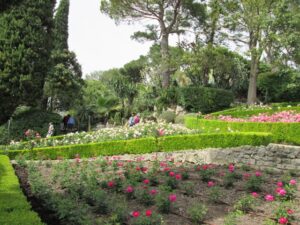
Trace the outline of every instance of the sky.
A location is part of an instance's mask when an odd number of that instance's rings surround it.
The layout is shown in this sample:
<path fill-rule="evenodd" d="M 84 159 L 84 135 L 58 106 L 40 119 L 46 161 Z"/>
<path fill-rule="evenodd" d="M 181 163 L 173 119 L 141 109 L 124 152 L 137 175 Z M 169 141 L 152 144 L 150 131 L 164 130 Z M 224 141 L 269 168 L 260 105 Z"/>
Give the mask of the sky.
<path fill-rule="evenodd" d="M 122 66 L 132 60 L 139 58 L 139 56 L 147 53 L 152 43 L 150 42 L 140 43 L 130 38 L 130 37 L 134 32 L 142 29 L 142 24 L 132 25 L 123 24 L 117 26 L 114 21 L 105 15 L 101 14 L 100 9 L 100 0 L 90 0 L 86 1 L 82 0 L 70 0 L 69 25 L 69 39 L 68 41 L 70 50 L 76 53 L 78 61 L 82 66 L 83 74 L 85 75 L 94 71 L 123 67 Z"/>

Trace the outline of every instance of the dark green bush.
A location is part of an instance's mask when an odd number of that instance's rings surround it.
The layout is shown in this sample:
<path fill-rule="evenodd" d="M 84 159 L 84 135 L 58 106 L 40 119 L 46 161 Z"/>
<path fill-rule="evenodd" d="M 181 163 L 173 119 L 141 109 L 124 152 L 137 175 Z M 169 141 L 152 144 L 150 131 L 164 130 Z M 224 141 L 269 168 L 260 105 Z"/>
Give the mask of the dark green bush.
<path fill-rule="evenodd" d="M 228 108 L 233 101 L 234 100 L 234 96 L 232 92 L 226 90 L 213 88 L 201 87 L 188 87 L 184 88 L 180 88 L 179 91 L 179 97 L 180 95 L 179 104 L 182 106 L 187 110 L 193 112 L 198 112 L 207 113 L 216 111 L 221 110 L 225 108 Z"/>
<path fill-rule="evenodd" d="M 17 178 L 7 156 L 0 155 L 0 225 L 21 225 L 19 224 L 29 225 L 35 224 L 36 225 L 42 225 L 41 220 L 35 212 L 31 211 L 31 206 L 27 201 L 20 188 L 20 186 Z"/>
<path fill-rule="evenodd" d="M 59 114 L 32 109 L 19 114 L 12 118 L 10 129 L 10 136 L 8 133 L 8 123 L 4 124 L 0 127 L 0 144 L 5 144 L 12 140 L 19 140 L 24 139 L 24 133 L 27 129 L 31 129 L 40 133 L 42 137 L 46 136 L 48 130 L 49 122 L 53 122 L 55 129 L 55 135 L 60 134 L 60 127 L 61 117 Z"/>
<path fill-rule="evenodd" d="M 270 72 L 262 73 L 258 75 L 258 83 L 257 81 L 258 89 L 262 92 L 265 102 L 272 102 L 295 101 L 300 101 L 300 73 L 296 71 L 290 70 L 281 70 L 278 72 Z"/>
<path fill-rule="evenodd" d="M 229 128 L 232 130 L 240 132 L 268 132 L 272 133 L 272 142 L 286 142 L 295 144 L 300 145 L 300 123 L 283 123 L 279 122 L 273 123 L 248 122 L 229 122 L 217 120 L 198 119 L 195 117 L 185 117 L 185 124 L 188 128 L 197 129 L 202 129 L 206 132 L 216 132 L 217 129 L 220 132 L 227 132 Z"/>

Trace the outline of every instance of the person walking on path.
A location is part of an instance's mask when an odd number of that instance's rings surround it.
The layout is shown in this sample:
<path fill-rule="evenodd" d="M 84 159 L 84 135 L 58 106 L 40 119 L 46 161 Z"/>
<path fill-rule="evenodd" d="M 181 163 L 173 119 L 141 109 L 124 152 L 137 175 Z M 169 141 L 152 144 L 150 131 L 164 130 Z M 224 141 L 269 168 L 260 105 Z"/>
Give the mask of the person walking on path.
<path fill-rule="evenodd" d="M 47 138 L 53 136 L 54 132 L 54 127 L 51 121 L 49 124 L 49 126 L 48 131 L 46 136 Z"/>
<path fill-rule="evenodd" d="M 72 131 L 75 125 L 75 120 L 73 116 L 70 116 L 68 120 L 67 125 L 68 130 Z"/>

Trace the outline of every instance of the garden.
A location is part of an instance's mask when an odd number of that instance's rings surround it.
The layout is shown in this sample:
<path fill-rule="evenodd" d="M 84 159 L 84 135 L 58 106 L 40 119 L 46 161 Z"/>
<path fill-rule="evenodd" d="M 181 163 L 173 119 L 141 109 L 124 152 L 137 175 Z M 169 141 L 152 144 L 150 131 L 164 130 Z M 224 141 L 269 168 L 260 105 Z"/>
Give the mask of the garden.
<path fill-rule="evenodd" d="M 270 170 L 258 170 L 249 164 L 233 165 L 198 164 L 176 163 L 171 156 L 159 161 L 154 153 L 152 161 L 146 161 L 140 155 L 131 161 L 122 161 L 122 156 L 102 157 L 87 159 L 82 159 L 78 156 L 75 160 L 41 161 L 19 161 L 16 170 L 27 194 L 42 206 L 38 211 L 47 224 L 120 224 L 151 225 L 160 224 L 224 224 L 228 225 L 241 224 L 291 224 L 299 224 L 299 192 L 297 181 L 300 175 L 293 171 L 277 174 Z"/>

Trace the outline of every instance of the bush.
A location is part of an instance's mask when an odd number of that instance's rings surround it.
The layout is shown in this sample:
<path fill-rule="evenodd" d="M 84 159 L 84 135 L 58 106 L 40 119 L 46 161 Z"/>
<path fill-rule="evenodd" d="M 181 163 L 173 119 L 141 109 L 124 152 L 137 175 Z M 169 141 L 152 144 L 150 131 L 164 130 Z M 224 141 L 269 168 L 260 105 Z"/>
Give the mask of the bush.
<path fill-rule="evenodd" d="M 171 111 L 165 111 L 161 113 L 160 118 L 161 119 L 165 121 L 167 123 L 173 123 L 175 122 L 175 118 L 176 116 L 175 112 Z"/>
<path fill-rule="evenodd" d="M 31 211 L 31 206 L 27 201 L 20 188 L 20 186 L 17 178 L 7 156 L 0 156 L 0 217 L 0 224 L 5 225 L 17 225 L 21 224 L 28 225 L 34 224 L 38 225 L 43 224 L 38 216 L 35 212 Z"/>
<path fill-rule="evenodd" d="M 204 204 L 200 203 L 195 203 L 187 209 L 187 214 L 191 217 L 192 221 L 196 224 L 202 224 L 203 221 L 206 215 L 208 210 L 206 206 Z"/>
<path fill-rule="evenodd" d="M 10 136 L 7 131 L 8 123 L 4 124 L 0 127 L 0 144 L 7 144 L 11 140 L 19 140 L 24 139 L 24 132 L 29 129 L 36 131 L 42 135 L 40 136 L 46 136 L 48 130 L 49 122 L 53 122 L 55 129 L 55 135 L 60 134 L 60 129 L 61 117 L 59 114 L 32 109 L 19 114 L 17 116 L 13 117 L 10 128 Z"/>
<path fill-rule="evenodd" d="M 299 101 L 300 97 L 300 73 L 295 71 L 289 70 L 282 70 L 278 72 L 270 72 L 262 73 L 258 75 L 258 80 L 257 82 L 258 88 L 262 93 L 264 97 L 264 102 L 270 102 L 293 101 Z"/>
<path fill-rule="evenodd" d="M 198 119 L 194 117 L 185 117 L 185 125 L 189 128 L 202 129 L 206 132 L 216 132 L 217 129 L 220 132 L 227 132 L 229 129 L 240 132 L 271 132 L 272 136 L 271 142 L 286 142 L 295 144 L 300 145 L 300 123 L 283 123 L 279 122 L 273 123 L 246 122 L 229 122 L 217 120 Z"/>
<path fill-rule="evenodd" d="M 185 108 L 187 110 L 193 112 L 198 112 L 207 113 L 216 111 L 221 110 L 225 108 L 228 108 L 233 101 L 234 100 L 234 96 L 232 92 L 226 90 L 213 88 L 199 87 L 187 87 L 185 88 L 181 88 L 179 89 L 180 95 L 179 104 Z"/>
<path fill-rule="evenodd" d="M 178 115 L 177 117 L 176 115 L 175 122 L 177 124 L 184 124 L 184 120 L 185 116 L 183 115 Z"/>

